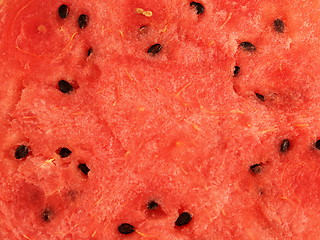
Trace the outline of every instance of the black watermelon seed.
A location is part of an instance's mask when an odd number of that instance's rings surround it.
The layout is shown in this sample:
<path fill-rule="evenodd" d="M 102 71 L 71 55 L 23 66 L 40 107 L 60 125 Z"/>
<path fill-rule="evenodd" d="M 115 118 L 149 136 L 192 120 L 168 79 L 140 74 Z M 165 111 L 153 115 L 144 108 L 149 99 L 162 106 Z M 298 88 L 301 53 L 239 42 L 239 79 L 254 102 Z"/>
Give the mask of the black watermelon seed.
<path fill-rule="evenodd" d="M 63 147 L 64 148 L 60 148 L 58 151 L 58 154 L 62 157 L 60 158 L 65 158 L 69 156 L 71 156 L 69 155 L 73 152 L 67 148 Z"/>
<path fill-rule="evenodd" d="M 86 164 L 79 164 L 78 167 L 85 175 L 88 175 L 88 173 L 90 170 L 87 166 Z"/>
<path fill-rule="evenodd" d="M 234 66 L 234 70 L 233 75 L 234 77 L 238 76 L 238 75 L 240 71 L 240 67 L 238 66 Z"/>
<path fill-rule="evenodd" d="M 65 4 L 61 5 L 58 9 L 58 13 L 60 17 L 60 18 L 64 19 L 65 18 L 69 15 L 69 7 L 66 5 Z"/>
<path fill-rule="evenodd" d="M 158 203 L 154 201 L 150 201 L 149 203 L 148 201 L 147 207 L 149 210 L 153 210 L 157 209 L 159 205 L 158 204 Z"/>
<path fill-rule="evenodd" d="M 175 222 L 175 225 L 178 226 L 182 226 L 187 224 L 192 220 L 192 216 L 187 212 L 182 212 L 184 213 L 181 213 Z"/>
<path fill-rule="evenodd" d="M 21 159 L 25 157 L 29 154 L 29 149 L 28 147 L 24 145 L 21 145 L 17 147 L 15 153 L 15 158 L 17 159 Z"/>
<path fill-rule="evenodd" d="M 250 166 L 249 171 L 253 174 L 257 174 L 261 173 L 262 168 L 262 164 L 261 163 L 259 164 L 255 164 Z"/>
<path fill-rule="evenodd" d="M 92 54 L 93 50 L 92 48 L 89 48 L 87 52 L 87 55 L 88 57 Z"/>
<path fill-rule="evenodd" d="M 262 95 L 258 93 L 255 93 L 256 97 L 261 101 L 265 101 L 265 97 Z"/>
<path fill-rule="evenodd" d="M 42 221 L 49 222 L 52 220 L 53 216 L 53 211 L 47 208 L 45 209 L 44 209 L 41 215 L 41 218 L 44 220 Z"/>
<path fill-rule="evenodd" d="M 274 20 L 273 26 L 275 31 L 279 33 L 283 33 L 285 29 L 285 26 L 283 21 L 279 19 L 275 19 L 277 20 Z"/>
<path fill-rule="evenodd" d="M 73 86 L 68 82 L 64 80 L 60 80 L 58 83 L 59 89 L 62 93 L 71 93 L 69 92 L 73 91 Z"/>
<path fill-rule="evenodd" d="M 320 140 L 317 140 L 315 144 L 315 147 L 318 149 L 320 149 Z"/>
<path fill-rule="evenodd" d="M 153 55 L 154 55 L 160 52 L 162 48 L 163 47 L 159 44 L 155 44 L 153 45 L 148 49 L 147 53 L 149 53 Z"/>
<path fill-rule="evenodd" d="M 124 223 L 118 226 L 118 231 L 122 234 L 130 234 L 134 232 L 135 230 L 134 226 L 130 224 L 126 223 Z"/>
<path fill-rule="evenodd" d="M 257 49 L 256 48 L 252 43 L 248 42 L 242 42 L 242 44 L 241 42 L 239 46 L 245 51 L 252 52 L 253 52 Z"/>
<path fill-rule="evenodd" d="M 290 147 L 290 143 L 288 139 L 284 139 L 281 144 L 280 149 L 281 152 L 285 152 L 288 151 L 289 147 Z"/>
<path fill-rule="evenodd" d="M 87 27 L 89 20 L 89 19 L 88 15 L 84 14 L 81 14 L 78 19 L 78 24 L 80 29 L 82 29 L 86 27 Z"/>
<path fill-rule="evenodd" d="M 201 4 L 196 2 L 192 2 L 191 1 L 190 6 L 195 8 L 197 11 L 196 13 L 200 15 L 201 14 L 204 12 L 204 6 Z"/>

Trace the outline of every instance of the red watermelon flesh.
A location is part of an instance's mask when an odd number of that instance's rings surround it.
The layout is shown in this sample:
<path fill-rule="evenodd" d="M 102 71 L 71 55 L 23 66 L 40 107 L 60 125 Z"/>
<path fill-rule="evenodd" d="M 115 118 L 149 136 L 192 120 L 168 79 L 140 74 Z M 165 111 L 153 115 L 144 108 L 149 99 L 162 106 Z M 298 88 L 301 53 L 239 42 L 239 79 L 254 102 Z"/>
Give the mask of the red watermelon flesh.
<path fill-rule="evenodd" d="M 155 1 L 151 0 L 99 1 L 81 1 L 0 0 L 0 53 L 1 91 L 0 172 L 1 176 L 0 205 L 0 238 L 7 240 L 71 240 L 158 239 L 165 240 L 244 239 L 317 239 L 320 232 L 320 172 L 319 85 L 320 3 L 316 1 L 259 0 L 251 1 Z"/>

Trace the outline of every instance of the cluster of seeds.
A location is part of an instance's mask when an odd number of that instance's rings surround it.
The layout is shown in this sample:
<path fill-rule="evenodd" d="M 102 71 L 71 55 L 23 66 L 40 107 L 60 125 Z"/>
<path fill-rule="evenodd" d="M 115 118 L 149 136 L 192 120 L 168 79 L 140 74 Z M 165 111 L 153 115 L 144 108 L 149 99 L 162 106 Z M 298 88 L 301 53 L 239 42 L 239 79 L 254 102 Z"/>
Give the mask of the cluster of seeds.
<path fill-rule="evenodd" d="M 261 173 L 263 165 L 265 165 L 262 163 L 258 163 L 260 164 L 255 164 L 250 166 L 249 169 L 250 172 L 255 175 Z M 286 153 L 289 150 L 290 146 L 290 141 L 287 139 L 285 139 L 281 142 L 279 150 L 281 154 L 282 153 Z M 315 148 L 320 150 L 320 140 L 317 140 L 315 144 L 314 145 Z"/>
<path fill-rule="evenodd" d="M 74 86 L 65 80 L 60 80 L 58 83 L 58 89 L 63 93 L 67 93 L 67 94 L 71 93 L 74 89 Z M 82 29 L 86 28 L 89 22 L 89 18 L 88 15 L 84 14 L 81 14 L 78 18 L 78 26 L 81 30 Z M 64 19 L 68 17 L 70 10 L 69 6 L 62 4 L 58 9 L 58 14 L 61 19 Z M 93 51 L 92 48 L 89 48 L 87 54 L 87 56 L 90 56 Z"/>
<path fill-rule="evenodd" d="M 89 22 L 89 18 L 88 15 L 84 14 L 81 14 L 78 18 L 78 25 L 80 29 L 86 28 Z M 60 18 L 64 19 L 68 17 L 70 10 L 70 9 L 67 5 L 63 4 L 58 9 L 58 14 Z"/>
<path fill-rule="evenodd" d="M 23 160 L 24 159 L 29 155 L 31 151 L 29 147 L 25 145 L 19 145 L 16 149 L 14 155 L 15 159 L 19 160 Z M 56 151 L 58 155 L 60 155 L 61 158 L 65 158 L 69 157 L 72 153 L 73 152 L 69 149 L 65 147 L 61 147 L 63 148 L 60 148 Z M 88 167 L 85 163 L 79 163 L 78 168 L 80 171 L 86 175 L 88 175 L 88 174 L 90 170 Z"/>
<path fill-rule="evenodd" d="M 239 47 L 244 51 L 252 53 L 256 51 L 256 46 L 250 42 L 244 41 L 239 44 Z M 273 28 L 276 32 L 280 33 L 284 33 L 285 29 L 285 25 L 284 22 L 280 19 L 275 19 L 273 23 Z M 237 77 L 239 75 L 240 71 L 240 66 L 234 66 L 233 75 L 233 77 Z M 265 97 L 261 94 L 259 93 L 255 93 L 256 97 L 261 101 L 265 101 Z"/>
<path fill-rule="evenodd" d="M 183 211 L 176 220 L 175 222 L 175 226 L 180 227 L 184 226 L 190 223 L 192 219 L 192 215 L 189 212 Z M 131 224 L 127 223 L 123 223 L 119 225 L 118 228 L 119 233 L 124 234 L 130 234 L 135 232 L 136 231 L 135 227 Z M 159 206 L 159 204 L 158 203 L 154 201 L 150 201 L 147 205 L 147 209 L 153 211 L 151 210 L 156 210 Z"/>
<path fill-rule="evenodd" d="M 160 52 L 162 48 L 162 45 L 158 43 L 153 45 L 148 48 L 147 53 L 153 56 L 154 56 Z M 197 14 L 199 15 L 204 13 L 204 9 L 205 10 L 203 5 L 197 2 L 191 2 L 190 5 L 190 7 L 195 9 L 196 13 Z M 145 26 L 142 26 L 140 29 L 140 30 L 145 28 Z"/>

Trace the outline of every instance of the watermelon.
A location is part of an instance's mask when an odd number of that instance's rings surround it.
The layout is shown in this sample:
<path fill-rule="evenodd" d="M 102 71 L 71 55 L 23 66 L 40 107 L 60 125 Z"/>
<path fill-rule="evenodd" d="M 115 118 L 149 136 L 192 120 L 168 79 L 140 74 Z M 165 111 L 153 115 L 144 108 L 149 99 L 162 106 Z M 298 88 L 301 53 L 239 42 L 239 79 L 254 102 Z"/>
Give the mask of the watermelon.
<path fill-rule="evenodd" d="M 320 233 L 320 122 L 319 118 L 320 54 L 320 2 L 315 0 L 258 0 L 208 1 L 162 0 L 82 1 L 0 0 L 0 70 L 2 87 L 0 91 L 0 176 L 0 240 L 91 240 L 140 239 L 182 240 L 233 239 L 243 240 L 302 239 L 317 240 Z"/>

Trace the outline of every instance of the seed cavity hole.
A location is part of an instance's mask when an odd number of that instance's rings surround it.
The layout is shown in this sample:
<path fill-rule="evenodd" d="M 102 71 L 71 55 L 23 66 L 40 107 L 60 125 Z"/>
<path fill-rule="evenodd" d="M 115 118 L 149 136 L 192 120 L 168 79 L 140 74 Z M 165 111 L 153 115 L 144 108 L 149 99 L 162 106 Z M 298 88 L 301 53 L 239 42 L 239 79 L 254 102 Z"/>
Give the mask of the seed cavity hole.
<path fill-rule="evenodd" d="M 139 29 L 140 33 L 147 33 L 148 31 L 148 26 L 146 25 L 142 25 Z"/>
<path fill-rule="evenodd" d="M 238 76 L 240 71 L 240 67 L 238 66 L 234 66 L 233 75 L 235 77 L 237 77 Z"/>
<path fill-rule="evenodd" d="M 265 99 L 264 95 L 257 93 L 255 93 L 256 96 L 259 100 L 264 102 L 265 100 Z"/>
<path fill-rule="evenodd" d="M 158 209 L 159 205 L 157 202 L 153 201 L 149 201 L 147 205 L 147 209 L 150 210 L 154 210 Z"/>
<path fill-rule="evenodd" d="M 53 213 L 52 209 L 48 208 L 47 208 L 43 210 L 41 214 L 41 217 L 43 221 L 47 222 L 51 222 L 53 218 L 54 213 Z"/>
<path fill-rule="evenodd" d="M 254 175 L 259 174 L 261 173 L 262 169 L 262 163 L 258 163 L 260 164 L 255 164 L 250 166 L 249 169 L 250 173 Z"/>
<path fill-rule="evenodd" d="M 197 15 L 203 14 L 205 9 L 203 5 L 197 2 L 191 2 L 190 5 L 190 7 L 194 8 L 196 10 L 196 14 L 199 14 Z"/>
<path fill-rule="evenodd" d="M 93 52 L 93 49 L 91 48 L 89 48 L 87 52 L 87 56 L 89 57 Z"/>

